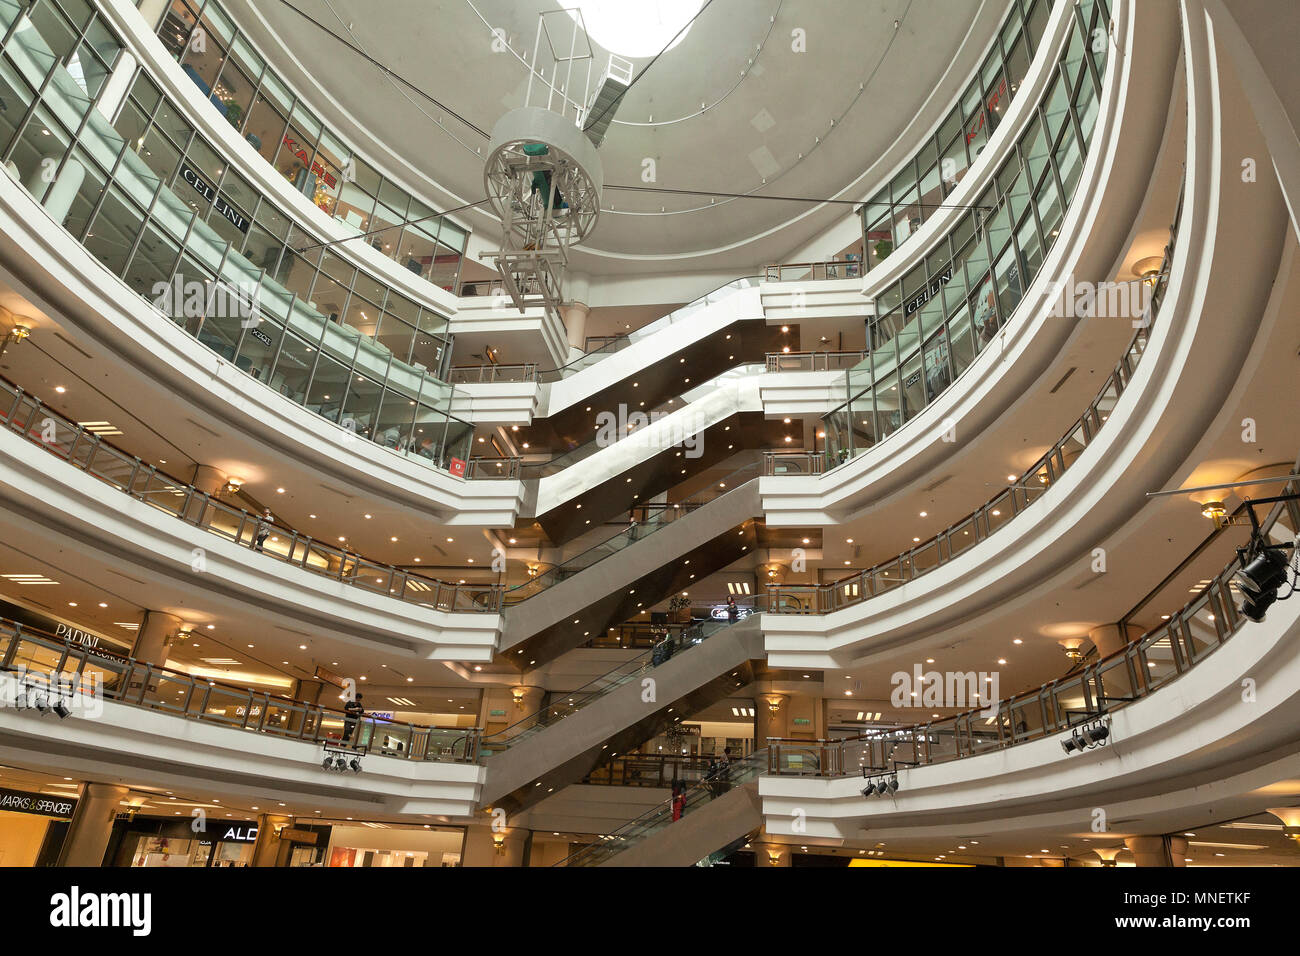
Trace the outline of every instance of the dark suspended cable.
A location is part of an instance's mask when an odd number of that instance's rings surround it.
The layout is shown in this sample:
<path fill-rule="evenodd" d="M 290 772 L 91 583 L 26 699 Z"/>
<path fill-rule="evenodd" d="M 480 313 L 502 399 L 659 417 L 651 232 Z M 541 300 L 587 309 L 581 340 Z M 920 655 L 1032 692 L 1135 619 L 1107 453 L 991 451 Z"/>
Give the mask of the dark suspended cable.
<path fill-rule="evenodd" d="M 626 88 L 622 91 L 594 117 L 589 117 L 584 124 L 584 128 L 590 128 L 611 109 L 615 109 L 630 90 L 654 65 L 657 60 L 675 44 L 679 39 L 709 7 L 714 0 L 707 0 L 700 9 L 673 37 L 630 82 Z"/>
<path fill-rule="evenodd" d="M 605 184 L 604 189 L 647 192 L 682 195 L 718 197 L 728 199 L 751 199 L 818 204 L 837 204 L 859 206 L 865 205 L 865 201 L 844 199 L 784 196 L 753 193 L 736 193 L 712 190 L 699 190 L 637 185 Z M 907 206 L 925 209 L 974 209 L 985 210 L 994 208 L 993 206 L 976 204 L 930 203 L 907 203 Z"/>
<path fill-rule="evenodd" d="M 408 80 L 332 30 L 326 25 L 286 0 L 279 0 L 280 3 L 380 70 L 388 76 L 445 112 L 485 139 L 490 139 L 489 133 L 454 110 L 442 103 L 416 84 Z"/>
<path fill-rule="evenodd" d="M 298 247 L 294 251 L 300 254 L 317 248 L 326 247 L 358 239 L 370 237 L 393 229 L 424 222 L 433 219 L 440 219 L 455 213 L 486 204 L 492 200 L 485 199 L 455 207 L 451 209 L 415 219 L 406 220 L 352 236 Z"/>

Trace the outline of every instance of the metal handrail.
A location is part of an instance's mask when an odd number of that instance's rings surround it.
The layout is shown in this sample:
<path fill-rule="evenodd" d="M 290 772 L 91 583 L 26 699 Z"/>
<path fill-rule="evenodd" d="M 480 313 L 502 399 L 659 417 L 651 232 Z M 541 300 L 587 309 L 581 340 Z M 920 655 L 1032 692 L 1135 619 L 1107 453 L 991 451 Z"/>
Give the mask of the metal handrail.
<path fill-rule="evenodd" d="M 672 804 L 670 800 L 659 804 L 637 817 L 602 835 L 600 840 L 586 845 L 554 866 L 581 866 L 594 865 L 629 848 L 672 823 Z M 689 812 L 704 802 L 717 796 L 719 786 L 728 788 L 745 784 L 761 774 L 763 768 L 771 765 L 767 750 L 759 750 L 745 757 L 731 761 L 722 776 L 708 777 L 685 790 L 683 811 Z"/>
<path fill-rule="evenodd" d="M 596 544 L 558 564 L 554 565 L 527 581 L 506 589 L 502 601 L 505 606 L 514 605 L 538 592 L 554 585 L 600 561 L 603 557 L 587 560 L 603 550 L 606 557 L 633 543 L 640 541 L 671 523 L 708 503 L 740 488 L 759 477 L 762 469 L 755 461 L 736 470 L 717 482 L 712 482 L 694 495 L 682 501 L 665 505 L 654 518 L 623 528 Z M 626 537 L 626 542 L 618 542 Z"/>
<path fill-rule="evenodd" d="M 853 367 L 868 357 L 870 353 L 865 351 L 837 351 L 812 350 L 808 351 L 766 353 L 766 372 L 773 373 L 800 371 L 843 371 Z"/>
<path fill-rule="evenodd" d="M 846 258 L 809 262 L 779 263 L 766 265 L 764 272 L 765 280 L 774 282 L 807 280 L 812 281 L 830 280 L 846 278 L 861 278 L 863 274 L 863 261 L 859 258 Z M 787 270 L 799 270 L 803 273 L 792 280 L 782 278 Z"/>
<path fill-rule="evenodd" d="M 23 682 L 44 689 L 55 685 L 32 681 L 31 674 L 60 679 L 62 693 L 92 697 L 100 692 L 107 700 L 244 731 L 318 743 L 351 743 L 368 754 L 431 761 L 474 762 L 478 759 L 481 728 L 443 727 L 389 721 L 363 715 L 357 717 L 353 735 L 346 741 L 329 733 L 325 725 L 348 721 L 346 712 L 204 678 L 196 678 L 179 670 L 155 665 L 99 647 L 92 648 L 0 617 L 0 640 L 5 643 L 0 668 L 4 673 L 24 672 Z M 59 654 L 55 667 L 42 667 L 37 660 L 41 651 Z M 213 707 L 234 708 L 233 715 L 214 711 Z"/>
<path fill-rule="evenodd" d="M 508 379 L 475 377 L 475 367 L 465 366 L 453 368 L 452 373 L 459 373 L 460 377 L 449 378 L 449 383 L 457 383 L 506 380 L 517 381 L 556 382 L 593 365 L 593 357 L 603 358 L 621 350 L 635 341 L 658 332 L 684 318 L 682 314 L 726 297 L 717 297 L 718 293 L 731 288 L 748 288 L 736 284 L 748 282 L 758 283 L 760 276 L 752 275 L 732 279 L 707 293 L 636 330 L 621 335 L 601 337 L 602 344 L 596 348 L 584 351 L 583 355 L 564 365 L 548 369 L 529 363 L 510 365 L 492 365 L 477 367 L 483 369 L 521 370 L 521 377 Z M 522 373 L 531 370 L 531 378 L 522 378 Z M 483 371 L 478 374 L 490 375 L 495 373 Z"/>
<path fill-rule="evenodd" d="M 895 770 L 901 764 L 912 766 L 946 762 L 1053 736 L 1090 719 L 1114 712 L 1148 696 L 1189 671 L 1223 645 L 1248 622 L 1233 600 L 1231 579 L 1242 563 L 1237 556 L 1204 588 L 1167 621 L 1108 656 L 1090 663 L 1076 672 L 998 702 L 945 719 L 838 740 L 769 738 L 769 774 L 834 776 Z M 1284 514 L 1289 518 L 1291 531 L 1300 530 L 1300 503 L 1292 499 L 1276 506 L 1261 527 L 1265 534 Z M 1294 492 L 1299 484 L 1288 481 L 1287 492 Z"/>
<path fill-rule="evenodd" d="M 580 710 L 670 658 L 662 656 L 662 645 L 671 644 L 673 653 L 700 643 L 722 630 L 739 622 L 704 620 L 685 626 L 677 635 L 667 634 L 660 645 L 619 665 L 572 691 L 563 694 L 564 701 L 538 710 L 495 733 L 484 737 L 482 742 L 486 749 L 507 749 Z"/>
<path fill-rule="evenodd" d="M 903 553 L 825 585 L 791 585 L 778 588 L 787 600 L 780 602 L 780 613 L 826 614 L 878 596 L 947 563 L 1012 520 L 1046 492 L 1076 460 L 1102 429 L 1112 409 L 1128 386 L 1146 350 L 1168 271 L 1163 268 L 1147 323 L 1137 328 L 1119 362 L 1082 415 L 1071 425 L 1062 438 L 1006 488 L 966 517 Z M 767 475 L 775 475 L 776 456 L 766 456 Z"/>
<path fill-rule="evenodd" d="M 441 610 L 492 613 L 500 611 L 502 584 L 465 585 L 451 584 L 366 558 L 345 548 L 338 548 L 256 514 L 223 504 L 212 495 L 167 474 L 120 449 L 57 412 L 0 375 L 0 423 L 59 458 L 144 503 L 200 529 L 263 555 L 374 593 Z"/>

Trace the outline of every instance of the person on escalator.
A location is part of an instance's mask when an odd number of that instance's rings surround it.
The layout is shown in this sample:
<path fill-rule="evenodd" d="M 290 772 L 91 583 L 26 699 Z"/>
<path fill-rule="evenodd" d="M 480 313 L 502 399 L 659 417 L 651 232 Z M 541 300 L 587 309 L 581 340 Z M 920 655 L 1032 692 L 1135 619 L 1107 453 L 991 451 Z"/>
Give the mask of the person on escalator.
<path fill-rule="evenodd" d="M 735 623 L 739 617 L 739 609 L 734 596 L 728 596 L 727 609 L 727 615 L 730 623 Z"/>
<path fill-rule="evenodd" d="M 716 776 L 717 788 L 718 794 L 724 794 L 730 790 L 730 775 L 731 753 L 730 746 L 724 748 L 723 754 L 719 762 Z"/>
<path fill-rule="evenodd" d="M 681 819 L 684 812 L 685 796 L 685 789 L 683 785 L 680 781 L 674 781 L 672 791 L 671 807 L 672 809 L 672 821 L 676 822 Z"/>

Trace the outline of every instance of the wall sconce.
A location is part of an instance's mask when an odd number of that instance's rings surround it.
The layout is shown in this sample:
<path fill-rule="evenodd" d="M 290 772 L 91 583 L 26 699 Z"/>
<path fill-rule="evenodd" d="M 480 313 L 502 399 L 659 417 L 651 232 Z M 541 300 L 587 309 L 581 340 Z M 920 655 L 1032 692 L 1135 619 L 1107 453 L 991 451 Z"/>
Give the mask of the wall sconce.
<path fill-rule="evenodd" d="M 1073 663 L 1077 663 L 1084 659 L 1084 653 L 1081 649 L 1082 639 L 1074 638 L 1058 641 L 1064 649 L 1066 657 Z"/>
<path fill-rule="evenodd" d="M 1212 520 L 1217 529 L 1223 527 L 1226 510 L 1224 503 L 1218 500 L 1210 500 L 1201 504 L 1201 512 L 1203 516 Z"/>
<path fill-rule="evenodd" d="M 1300 807 L 1292 807 L 1290 808 L 1280 808 L 1268 809 L 1267 812 L 1278 818 L 1283 824 L 1283 835 L 1300 844 Z"/>
<path fill-rule="evenodd" d="M 505 855 L 506 850 L 505 843 L 505 834 L 501 832 L 497 832 L 492 835 L 493 844 L 495 852 L 499 855 Z"/>
<path fill-rule="evenodd" d="M 1132 268 L 1132 273 L 1149 286 L 1154 287 L 1160 276 L 1163 259 L 1159 256 L 1150 256 L 1136 261 Z"/>
<path fill-rule="evenodd" d="M 779 866 L 782 855 L 780 851 L 776 850 L 767 850 L 768 862 L 770 866 Z"/>
<path fill-rule="evenodd" d="M 1117 866 L 1117 855 L 1126 848 L 1121 846 L 1112 848 L 1093 848 L 1093 850 L 1101 859 L 1103 868 L 1111 868 Z"/>
<path fill-rule="evenodd" d="M 538 573 L 538 567 L 530 565 L 527 570 L 529 577 L 536 577 Z"/>
<path fill-rule="evenodd" d="M 239 492 L 244 482 L 243 478 L 233 477 L 229 477 L 223 487 L 224 494 L 233 495 Z"/>
<path fill-rule="evenodd" d="M 0 355 L 2 357 L 10 343 L 20 342 L 28 338 L 31 332 L 30 327 L 19 324 L 15 324 L 0 342 Z"/>
<path fill-rule="evenodd" d="M 525 697 L 527 692 L 527 688 L 520 686 L 511 689 L 512 696 L 516 707 L 522 709 L 525 705 Z"/>
<path fill-rule="evenodd" d="M 784 699 L 781 695 L 772 694 L 765 698 L 770 714 L 774 717 L 778 712 Z"/>

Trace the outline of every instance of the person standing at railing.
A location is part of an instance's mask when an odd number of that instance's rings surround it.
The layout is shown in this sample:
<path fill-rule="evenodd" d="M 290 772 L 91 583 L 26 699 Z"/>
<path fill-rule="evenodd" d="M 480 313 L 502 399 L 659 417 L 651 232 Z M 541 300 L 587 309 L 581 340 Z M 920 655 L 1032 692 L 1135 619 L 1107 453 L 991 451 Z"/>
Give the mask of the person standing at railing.
<path fill-rule="evenodd" d="M 739 618 L 739 608 L 733 595 L 728 597 L 726 610 L 728 619 L 730 623 L 735 623 Z"/>
<path fill-rule="evenodd" d="M 342 739 L 343 744 L 350 743 L 358 723 L 364 716 L 364 707 L 362 701 L 363 694 L 358 693 L 346 702 L 344 708 L 344 729 Z"/>
<path fill-rule="evenodd" d="M 264 550 L 264 545 L 271 531 L 271 525 L 269 519 L 269 515 L 259 517 L 254 536 L 254 549 L 260 552 Z"/>
<path fill-rule="evenodd" d="M 680 820 L 684 813 L 685 803 L 685 787 L 681 781 L 674 781 L 672 787 L 671 809 L 673 822 Z"/>

